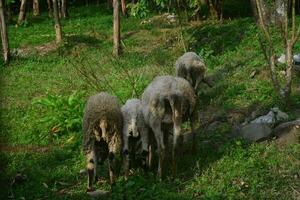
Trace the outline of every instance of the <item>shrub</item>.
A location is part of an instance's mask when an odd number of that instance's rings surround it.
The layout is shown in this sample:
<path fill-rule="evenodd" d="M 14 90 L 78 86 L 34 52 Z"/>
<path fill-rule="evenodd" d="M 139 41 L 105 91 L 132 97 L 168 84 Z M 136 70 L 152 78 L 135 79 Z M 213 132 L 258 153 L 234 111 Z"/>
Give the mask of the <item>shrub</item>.
<path fill-rule="evenodd" d="M 47 127 L 48 127 L 50 132 L 54 134 L 59 134 L 66 133 L 72 131 L 80 131 L 81 129 L 82 120 L 84 105 L 83 97 L 83 93 L 75 92 L 69 96 L 53 95 L 49 95 L 45 98 L 36 100 L 32 103 L 35 105 L 39 105 L 46 108 L 46 111 L 43 117 L 38 121 L 41 123 L 46 123 Z"/>

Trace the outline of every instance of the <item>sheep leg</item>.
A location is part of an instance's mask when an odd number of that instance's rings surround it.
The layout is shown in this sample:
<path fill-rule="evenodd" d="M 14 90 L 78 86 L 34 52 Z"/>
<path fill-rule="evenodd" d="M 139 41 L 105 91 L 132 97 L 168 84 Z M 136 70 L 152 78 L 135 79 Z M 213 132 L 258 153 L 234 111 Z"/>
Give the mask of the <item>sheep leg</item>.
<path fill-rule="evenodd" d="M 162 178 L 162 169 L 164 160 L 165 152 L 165 147 L 163 137 L 163 132 L 161 130 L 161 123 L 159 122 L 155 122 L 157 123 L 152 123 L 151 128 L 152 126 L 153 133 L 154 133 L 157 144 L 157 145 L 159 156 L 158 170 L 157 174 L 160 179 Z"/>
<path fill-rule="evenodd" d="M 199 85 L 202 80 L 202 78 L 198 78 L 196 81 L 194 88 L 195 92 L 196 91 Z"/>
<path fill-rule="evenodd" d="M 147 159 L 148 169 L 152 169 L 152 163 L 153 159 L 152 161 L 153 157 L 153 149 L 152 151 L 153 146 L 151 145 L 149 145 L 148 148 L 148 158 Z"/>
<path fill-rule="evenodd" d="M 172 157 L 172 168 L 173 176 L 176 176 L 177 169 L 176 160 L 176 156 L 178 149 L 178 145 L 179 139 L 181 135 L 181 128 L 180 124 L 181 126 L 180 120 L 179 122 L 175 122 L 174 124 L 173 131 L 174 131 L 173 140 Z"/>
<path fill-rule="evenodd" d="M 118 150 L 118 140 L 117 133 L 114 133 L 114 136 L 112 137 L 110 142 L 108 146 L 109 146 L 108 163 L 109 169 L 109 173 L 110 181 L 111 185 L 114 184 L 116 178 L 115 175 L 115 171 L 117 166 L 116 165 L 116 160 L 115 155 L 117 154 Z"/>
<path fill-rule="evenodd" d="M 148 129 L 146 128 L 142 128 L 141 131 L 142 148 L 143 151 L 142 151 L 143 156 L 142 160 L 143 158 L 143 162 L 142 164 L 145 171 L 148 169 L 149 169 L 149 144 Z"/>
<path fill-rule="evenodd" d="M 128 134 L 128 129 L 129 128 L 125 127 L 124 126 L 123 133 L 127 133 L 124 135 L 123 136 L 123 159 L 124 157 L 123 164 L 124 168 L 125 180 L 129 179 L 128 178 L 129 172 L 129 161 L 130 163 L 129 156 L 129 149 L 128 138 L 129 132 Z"/>
<path fill-rule="evenodd" d="M 110 183 L 112 185 L 115 181 L 114 171 L 116 166 L 115 165 L 115 156 L 113 152 L 109 152 L 109 161 L 108 163 L 109 167 L 109 171 Z"/>
<path fill-rule="evenodd" d="M 96 158 L 94 149 L 90 151 L 89 151 L 86 156 L 87 160 L 87 164 L 88 180 L 88 184 L 87 191 L 92 191 L 94 190 L 93 185 L 93 180 L 96 173 Z"/>
<path fill-rule="evenodd" d="M 196 113 L 195 111 L 192 115 L 191 120 L 190 118 L 191 124 L 192 140 L 192 153 L 195 154 L 196 152 L 197 143 L 196 138 L 196 133 L 195 129 L 196 123 L 196 117 L 195 113 Z"/>

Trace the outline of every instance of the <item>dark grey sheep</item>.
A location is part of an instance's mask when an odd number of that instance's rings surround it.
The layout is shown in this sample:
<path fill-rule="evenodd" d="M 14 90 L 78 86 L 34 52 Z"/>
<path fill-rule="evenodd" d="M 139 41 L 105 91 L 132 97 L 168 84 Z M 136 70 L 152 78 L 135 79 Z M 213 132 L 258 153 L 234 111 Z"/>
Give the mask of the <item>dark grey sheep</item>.
<path fill-rule="evenodd" d="M 175 64 L 176 72 L 176 76 L 181 77 L 187 80 L 192 86 L 195 90 L 196 90 L 201 82 L 204 82 L 211 86 L 206 80 L 205 77 L 206 67 L 204 62 L 203 59 L 193 52 L 187 52 L 178 58 Z"/>
<path fill-rule="evenodd" d="M 122 107 L 123 121 L 123 155 L 125 171 L 125 178 L 129 177 L 128 176 L 129 168 L 129 154 L 134 154 L 141 153 L 143 157 L 143 167 L 146 167 L 146 161 L 148 156 L 149 148 L 148 129 L 149 129 L 145 122 L 142 111 L 142 105 L 140 99 L 131 99 L 126 101 L 125 105 Z M 142 152 L 135 152 L 141 148 Z M 142 146 L 139 148 L 138 144 Z"/>
<path fill-rule="evenodd" d="M 88 189 L 89 191 L 93 190 L 92 183 L 94 178 L 97 174 L 96 172 L 98 162 L 103 162 L 108 156 L 109 164 L 109 170 L 110 182 L 113 183 L 115 178 L 114 175 L 116 168 L 116 159 L 115 161 L 116 154 L 120 153 L 121 147 L 122 135 L 121 137 L 122 125 L 122 114 L 119 102 L 116 97 L 104 92 L 102 92 L 90 97 L 87 102 L 84 112 L 83 121 L 83 149 L 86 156 L 87 161 L 88 181 Z"/>
<path fill-rule="evenodd" d="M 181 123 L 189 119 L 191 121 L 191 125 L 193 137 L 193 149 L 195 149 L 195 132 L 194 128 L 195 124 L 195 114 L 196 96 L 194 91 L 192 87 L 189 82 L 184 79 L 179 77 L 167 76 L 159 76 L 154 79 L 148 86 L 145 90 L 142 96 L 142 100 L 143 112 L 144 118 L 147 124 L 152 130 L 156 140 L 159 156 L 158 175 L 161 179 L 162 175 L 162 170 L 163 162 L 165 154 L 165 148 L 164 139 L 168 133 L 162 131 L 163 124 L 173 125 L 173 146 L 172 150 L 173 170 L 173 174 L 177 173 L 176 172 L 176 163 L 175 159 L 179 137 L 181 137 Z"/>

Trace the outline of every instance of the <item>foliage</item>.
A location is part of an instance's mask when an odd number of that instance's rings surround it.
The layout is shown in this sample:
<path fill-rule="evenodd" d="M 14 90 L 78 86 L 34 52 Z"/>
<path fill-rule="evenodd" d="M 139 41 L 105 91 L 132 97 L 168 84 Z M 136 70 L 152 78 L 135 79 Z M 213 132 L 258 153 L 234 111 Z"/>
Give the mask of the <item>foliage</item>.
<path fill-rule="evenodd" d="M 32 103 L 35 105 L 40 105 L 46 109 L 44 116 L 38 121 L 41 123 L 45 123 L 50 130 L 54 134 L 64 133 L 72 131 L 77 131 L 81 130 L 82 118 L 84 105 L 84 101 L 82 100 L 83 94 L 78 92 L 75 92 L 69 96 L 55 95 L 49 95 L 45 98 L 36 100 Z"/>
<path fill-rule="evenodd" d="M 136 3 L 129 3 L 127 6 L 130 16 L 132 16 L 138 18 L 145 18 L 150 13 L 150 9 L 149 11 L 147 0 L 140 0 Z"/>
<path fill-rule="evenodd" d="M 179 28 L 175 26 L 163 27 L 153 24 L 147 29 L 139 25 L 141 20 L 133 18 L 126 19 L 122 27 L 124 52 L 117 63 L 111 59 L 111 29 L 112 19 L 111 12 L 104 7 L 88 6 L 90 7 L 71 8 L 69 20 L 62 20 L 67 44 L 64 48 L 52 51 L 42 55 L 35 51 L 22 56 L 14 57 L 10 65 L 0 71 L 1 85 L 0 139 L 1 145 L 5 143 L 14 148 L 10 151 L 1 147 L 0 158 L 2 174 L 0 178 L 1 190 L 0 199 L 8 199 L 8 193 L 13 195 L 14 199 L 91 199 L 86 193 L 86 176 L 80 176 L 78 172 L 87 165 L 81 149 L 81 134 L 63 134 L 52 143 L 46 140 L 41 142 L 48 150 L 41 152 L 38 133 L 47 131 L 57 124 L 40 123 L 40 119 L 49 115 L 58 116 L 55 111 L 61 112 L 70 109 L 67 100 L 73 91 L 83 91 L 88 96 L 94 94 L 95 90 L 87 84 L 68 61 L 80 56 L 84 58 L 82 67 L 92 66 L 97 75 L 104 75 L 111 85 L 119 99 L 124 101 L 132 97 L 133 85 L 136 89 L 135 97 L 139 97 L 146 86 L 157 75 L 174 74 L 174 63 L 183 52 L 176 38 Z M 183 156 L 178 159 L 178 174 L 175 179 L 170 176 L 170 161 L 166 160 L 166 176 L 161 182 L 155 178 L 155 170 L 145 174 L 140 169 L 134 170 L 127 183 L 121 176 L 112 190 L 111 199 L 186 199 L 297 199 L 297 193 L 300 189 L 299 174 L 300 144 L 278 146 L 272 141 L 259 144 L 251 144 L 238 140 L 229 141 L 227 137 L 231 130 L 232 125 L 225 120 L 218 129 L 210 134 L 205 131 L 197 131 L 198 150 L 195 155 L 190 155 L 188 145 Z M 199 111 L 209 118 L 219 112 L 226 118 L 233 110 L 238 111 L 253 110 L 258 107 L 266 109 L 278 104 L 274 95 L 263 56 L 259 50 L 259 46 L 256 26 L 252 18 L 225 20 L 221 23 L 209 21 L 200 24 L 194 23 L 183 24 L 190 50 L 202 54 L 208 67 L 208 75 L 217 76 L 214 87 L 201 86 L 199 93 Z M 43 46 L 54 40 L 53 21 L 45 12 L 40 21 L 28 14 L 28 19 L 34 26 L 16 28 L 9 25 L 12 48 L 24 49 Z M 47 99 L 45 91 L 51 96 L 64 98 L 63 110 L 37 104 L 32 107 L 32 99 Z M 110 189 L 106 162 L 104 167 L 100 166 L 100 181 L 95 184 L 96 188 L 105 190 Z M 300 96 L 296 92 L 292 94 L 293 103 L 287 112 L 296 114 L 300 104 Z M 19 171 L 29 178 L 25 181 L 11 187 L 11 181 Z M 75 116 L 81 117 L 82 113 L 74 107 L 74 115 L 67 112 L 71 119 Z M 25 148 L 18 151 L 19 146 L 38 147 L 34 150 Z M 299 78 L 295 78 L 295 90 L 300 83 Z M 256 69 L 258 74 L 251 78 L 250 74 Z M 83 104 L 83 98 L 79 97 L 78 104 Z M 109 87 L 104 87 L 108 92 L 114 93 Z M 295 52 L 300 51 L 299 42 Z M 36 140 L 28 140 L 29 136 Z M 61 122 L 67 118 L 62 117 Z"/>

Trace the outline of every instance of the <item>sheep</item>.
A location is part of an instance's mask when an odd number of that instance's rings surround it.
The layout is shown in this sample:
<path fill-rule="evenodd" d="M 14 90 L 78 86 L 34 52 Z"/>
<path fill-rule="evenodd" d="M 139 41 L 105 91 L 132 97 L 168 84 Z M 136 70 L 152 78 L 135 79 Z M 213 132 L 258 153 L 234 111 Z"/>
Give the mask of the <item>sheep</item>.
<path fill-rule="evenodd" d="M 123 153 L 124 159 L 125 177 L 127 180 L 129 169 L 129 157 L 130 153 L 135 154 L 138 149 L 136 148 L 138 142 L 141 142 L 141 147 L 143 159 L 143 164 L 144 169 L 146 166 L 146 161 L 149 151 L 148 127 L 145 122 L 143 117 L 141 100 L 137 99 L 131 99 L 127 100 L 125 104 L 121 109 L 123 116 L 123 136 L 122 134 L 123 142 Z M 148 168 L 150 163 L 148 161 Z"/>
<path fill-rule="evenodd" d="M 97 166 L 98 162 L 103 163 L 108 157 L 109 173 L 110 179 L 110 183 L 113 184 L 115 179 L 116 163 L 116 156 L 121 150 L 122 135 L 121 134 L 123 122 L 121 109 L 117 97 L 111 95 L 105 92 L 102 92 L 90 97 L 87 102 L 84 112 L 83 121 L 83 150 L 86 157 L 87 164 L 88 180 L 88 184 L 87 191 L 93 191 L 93 179 L 96 178 L 97 180 Z"/>
<path fill-rule="evenodd" d="M 192 148 L 194 151 L 196 146 L 195 133 L 195 115 L 196 95 L 192 87 L 187 80 L 179 77 L 169 76 L 158 76 L 149 84 L 142 95 L 143 115 L 146 123 L 152 130 L 156 140 L 159 159 L 157 176 L 162 179 L 162 169 L 165 153 L 165 146 L 164 141 L 167 136 L 167 133 L 162 131 L 164 124 L 173 125 L 173 136 L 172 159 L 173 175 L 176 175 L 176 165 L 175 156 L 179 139 L 182 135 L 181 130 L 181 123 L 189 119 L 190 119 L 193 138 L 193 144 Z"/>
<path fill-rule="evenodd" d="M 195 91 L 198 87 L 201 82 L 208 84 L 211 88 L 211 84 L 206 80 L 205 75 L 206 67 L 204 62 L 203 59 L 193 52 L 187 52 L 178 58 L 175 64 L 176 72 L 176 76 L 181 77 L 185 79 L 191 84 Z"/>

